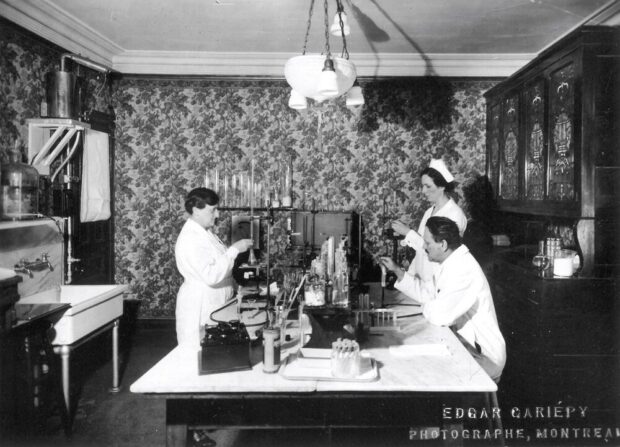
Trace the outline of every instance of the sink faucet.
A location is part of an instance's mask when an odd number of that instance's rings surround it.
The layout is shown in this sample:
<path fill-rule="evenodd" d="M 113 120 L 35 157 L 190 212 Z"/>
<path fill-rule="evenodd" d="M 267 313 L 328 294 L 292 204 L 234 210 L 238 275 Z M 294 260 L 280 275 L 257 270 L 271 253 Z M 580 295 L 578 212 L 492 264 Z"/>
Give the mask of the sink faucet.
<path fill-rule="evenodd" d="M 43 253 L 40 258 L 38 258 L 34 261 L 29 261 L 25 259 L 21 259 L 19 263 L 15 264 L 14 269 L 15 273 L 20 273 L 28 275 L 31 279 L 33 276 L 33 271 L 41 271 L 47 269 L 53 271 L 54 269 L 49 259 L 49 255 L 47 253 Z"/>

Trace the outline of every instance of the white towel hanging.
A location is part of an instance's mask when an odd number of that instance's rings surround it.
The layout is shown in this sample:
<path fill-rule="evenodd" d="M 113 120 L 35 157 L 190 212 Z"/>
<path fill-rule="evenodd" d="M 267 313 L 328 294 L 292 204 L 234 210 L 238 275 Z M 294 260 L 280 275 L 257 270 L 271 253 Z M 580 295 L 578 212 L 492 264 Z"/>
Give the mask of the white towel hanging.
<path fill-rule="evenodd" d="M 108 134 L 96 131 L 87 128 L 85 132 L 81 185 L 81 199 L 80 218 L 81 222 L 87 222 L 103 220 L 109 219 L 111 215 L 110 208 L 110 187 L 109 164 L 109 139 Z"/>

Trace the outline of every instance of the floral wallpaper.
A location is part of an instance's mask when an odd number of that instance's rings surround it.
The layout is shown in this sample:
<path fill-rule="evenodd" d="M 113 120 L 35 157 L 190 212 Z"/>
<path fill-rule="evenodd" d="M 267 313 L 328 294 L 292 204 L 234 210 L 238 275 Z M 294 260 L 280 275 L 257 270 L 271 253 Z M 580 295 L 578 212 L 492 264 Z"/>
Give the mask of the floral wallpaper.
<path fill-rule="evenodd" d="M 298 112 L 287 106 L 290 88 L 281 80 L 240 81 L 124 79 L 116 86 L 113 94 L 116 116 L 116 280 L 129 285 L 133 295 L 144 302 L 140 311 L 149 316 L 169 316 L 174 314 L 175 296 L 181 281 L 174 264 L 174 244 L 183 222 L 183 199 L 186 192 L 203 184 L 206 172 L 215 167 L 226 165 L 228 170 L 247 169 L 253 157 L 256 161 L 256 174 L 273 183 L 280 177 L 278 162 L 289 155 L 293 160 L 294 206 L 308 205 L 313 198 L 316 209 L 356 211 L 362 215 L 364 226 L 364 249 L 370 254 L 385 252 L 387 242 L 381 235 L 386 220 L 398 216 L 416 226 L 428 204 L 424 203 L 418 175 L 432 157 L 443 157 L 461 184 L 483 172 L 485 164 L 484 144 L 485 112 L 483 92 L 494 84 L 489 81 L 451 81 L 423 78 L 393 81 L 362 81 L 366 104 L 356 110 L 347 110 L 342 99 L 311 106 L 307 111 Z M 276 227 L 272 253 L 282 253 L 284 227 Z M 230 213 L 223 213 L 220 237 L 228 240 Z"/>
<path fill-rule="evenodd" d="M 386 252 L 388 242 L 380 235 L 387 220 L 397 216 L 416 226 L 428 204 L 423 202 L 418 175 L 432 157 L 443 157 L 461 186 L 485 171 L 485 107 L 483 93 L 496 82 L 485 80 L 449 80 L 438 78 L 413 78 L 393 80 L 361 80 L 366 104 L 353 110 L 345 108 L 343 99 L 313 105 L 306 111 L 298 112 L 287 107 L 290 89 L 284 80 L 243 80 L 124 78 L 102 91 L 97 74 L 86 71 L 86 107 L 107 112 L 110 106 L 116 115 L 115 194 L 115 282 L 129 284 L 129 296 L 141 301 L 140 316 L 144 318 L 174 317 L 176 294 L 181 281 L 174 262 L 174 243 L 184 221 L 183 200 L 187 191 L 203 184 L 206 170 L 225 163 L 228 169 L 247 169 L 252 158 L 256 159 L 256 172 L 269 184 L 279 179 L 278 160 L 292 156 L 294 206 L 309 206 L 313 200 L 316 209 L 356 211 L 362 215 L 364 229 L 364 251 L 369 255 Z M 44 73 L 57 69 L 63 50 L 9 26 L 1 26 L 0 39 L 0 163 L 19 138 L 25 151 L 28 118 L 38 117 L 44 93 Z M 286 248 L 285 219 L 280 218 L 273 224 L 271 253 L 282 256 Z M 221 238 L 229 240 L 231 212 L 223 212 L 219 229 Z"/>

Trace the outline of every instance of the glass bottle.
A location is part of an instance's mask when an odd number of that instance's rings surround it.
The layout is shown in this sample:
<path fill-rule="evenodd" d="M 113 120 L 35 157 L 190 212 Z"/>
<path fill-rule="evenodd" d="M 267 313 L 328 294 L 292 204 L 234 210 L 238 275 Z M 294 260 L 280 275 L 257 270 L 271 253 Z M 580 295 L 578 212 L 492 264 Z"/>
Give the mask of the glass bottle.
<path fill-rule="evenodd" d="M 545 241 L 538 241 L 538 253 L 534 256 L 532 260 L 532 264 L 542 273 L 542 271 L 549 267 L 550 259 L 545 253 Z"/>
<path fill-rule="evenodd" d="M 36 217 L 38 213 L 38 198 L 39 176 L 38 171 L 33 167 L 21 162 L 21 151 L 17 148 L 9 152 L 10 162 L 6 164 L 2 165 L 0 172 L 0 183 L 1 187 L 0 204 L 0 218 L 6 220 L 16 220 L 31 219 Z"/>

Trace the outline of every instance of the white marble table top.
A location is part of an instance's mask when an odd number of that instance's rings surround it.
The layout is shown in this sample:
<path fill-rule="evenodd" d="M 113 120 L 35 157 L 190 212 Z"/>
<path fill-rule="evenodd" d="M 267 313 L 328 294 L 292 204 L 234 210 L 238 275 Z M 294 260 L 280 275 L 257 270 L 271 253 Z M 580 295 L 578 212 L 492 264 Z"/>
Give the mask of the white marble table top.
<path fill-rule="evenodd" d="M 471 356 L 449 328 L 431 325 L 420 315 L 399 320 L 401 331 L 386 330 L 377 335 L 370 335 L 368 342 L 363 344 L 363 349 L 379 363 L 379 378 L 372 382 L 358 382 L 303 380 L 287 380 L 279 374 L 270 374 L 262 372 L 262 362 L 255 365 L 252 370 L 205 375 L 198 375 L 198 352 L 187 351 L 177 347 L 129 387 L 131 392 L 168 394 L 183 393 L 234 393 L 289 392 L 300 393 L 350 391 L 359 392 L 492 392 L 497 390 L 497 386 Z M 407 301 L 406 306 L 393 306 L 389 308 L 399 310 L 401 315 L 415 313 L 420 310 Z M 298 351 L 299 344 L 294 341 L 283 346 L 282 357 Z M 391 292 L 389 302 L 406 301 L 402 295 Z"/>

